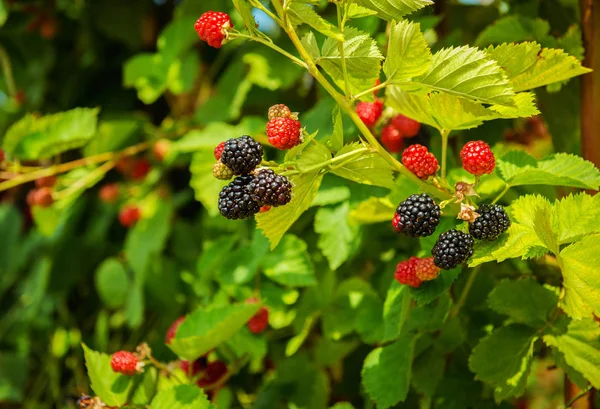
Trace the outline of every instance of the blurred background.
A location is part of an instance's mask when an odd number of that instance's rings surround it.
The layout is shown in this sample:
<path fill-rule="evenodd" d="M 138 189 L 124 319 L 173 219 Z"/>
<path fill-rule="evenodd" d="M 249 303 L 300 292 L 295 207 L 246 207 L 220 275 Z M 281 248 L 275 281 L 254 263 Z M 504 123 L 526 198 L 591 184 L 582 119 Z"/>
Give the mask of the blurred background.
<path fill-rule="evenodd" d="M 100 120 L 94 140 L 80 151 L 67 152 L 54 160 L 66 162 L 140 145 L 141 151 L 95 181 L 91 176 L 82 192 L 66 192 L 70 199 L 65 205 L 32 211 L 27 201 L 33 182 L 0 191 L 0 408 L 72 408 L 81 393 L 90 393 L 80 342 L 105 353 L 132 348 L 146 340 L 157 358 L 168 361 L 176 358 L 164 345 L 165 331 L 176 318 L 221 297 L 243 300 L 252 294 L 257 274 L 276 262 L 310 258 L 304 266 L 317 276 L 320 286 L 303 289 L 262 278 L 261 293 L 271 311 L 270 330 L 252 353 L 255 359 L 248 369 L 230 379 L 220 408 L 323 407 L 345 399 L 365 408 L 360 392 L 360 367 L 371 348 L 354 338 L 336 344 L 323 339 L 322 332 L 344 332 L 343 321 L 329 282 L 356 276 L 369 280 L 375 298 L 386 294 L 397 255 L 412 255 L 418 246 L 398 239 L 388 225 L 351 223 L 345 240 L 347 257 L 336 266 L 336 277 L 318 242 L 325 232 L 313 229 L 315 218 L 347 217 L 367 197 L 387 195 L 386 189 L 352 184 L 331 174 L 326 176 L 315 205 L 290 229 L 297 243 L 277 250 L 265 260 L 268 245 L 253 221 L 233 222 L 219 217 L 215 202 L 221 184 L 211 176 L 213 142 L 248 133 L 263 143 L 267 109 L 273 104 L 284 103 L 297 113 L 309 133 L 319 130 L 318 139 L 331 135 L 334 103 L 303 70 L 260 44 L 236 41 L 216 50 L 199 41 L 192 25 L 207 10 L 229 11 L 236 27 L 244 26 L 229 0 L 0 0 L 0 135 L 26 114 L 43 115 L 80 107 L 100 108 Z M 432 49 L 467 44 L 481 47 L 515 41 L 536 41 L 544 46 L 561 48 L 580 59 L 584 57 L 579 4 L 576 0 L 439 1 L 408 18 L 420 22 Z M 581 154 L 580 78 L 536 91 L 541 115 L 528 120 L 494 120 L 472 131 L 458 132 L 451 142 L 454 159 L 465 140 L 483 139 L 500 151 L 511 145 L 540 158 L 555 151 Z M 564 375 L 541 358 L 532 372 L 529 396 L 501 407 L 553 408 L 563 401 Z M 492 273 L 501 278 L 549 268 L 530 261 L 513 261 L 502 264 Z M 312 315 L 323 316 L 323 327 L 309 328 L 301 343 L 311 346 L 286 359 L 286 342 L 299 335 Z M 260 29 L 286 50 L 292 46 L 265 13 L 253 11 Z M 373 35 L 383 50 L 386 40 L 384 22 L 371 16 L 354 21 L 353 25 Z M 128 205 L 140 206 L 145 219 L 140 228 L 128 229 L 119 222 L 119 210 Z M 60 176 L 56 187 L 66 189 L 91 171 L 76 168 Z M 479 296 L 469 299 L 465 308 L 486 315 L 481 306 L 491 285 L 481 280 Z M 423 127 L 418 140 L 438 153 L 440 141 L 434 130 Z M 174 152 L 165 158 L 147 148 L 158 139 L 170 141 Z M 511 191 L 506 198 L 528 190 L 555 198 L 562 193 L 548 186 Z M 333 22 L 335 8 L 324 0 L 314 6 Z M 346 138 L 358 133 L 349 120 L 344 121 Z M 49 166 L 54 159 L 22 164 L 26 166 Z M 267 158 L 281 160 L 280 153 L 266 147 Z M 488 195 L 503 185 L 490 182 Z M 104 188 L 110 185 L 118 191 L 111 197 Z M 145 268 L 124 262 L 133 258 Z M 414 408 L 415 400 L 401 407 Z M 456 403 L 456 408 L 477 406 Z"/>

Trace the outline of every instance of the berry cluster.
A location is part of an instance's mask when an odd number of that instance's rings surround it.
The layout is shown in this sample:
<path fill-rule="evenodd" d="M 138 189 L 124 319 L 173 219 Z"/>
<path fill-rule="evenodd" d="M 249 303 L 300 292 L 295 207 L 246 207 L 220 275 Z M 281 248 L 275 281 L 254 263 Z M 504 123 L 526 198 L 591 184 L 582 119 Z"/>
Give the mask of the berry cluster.
<path fill-rule="evenodd" d="M 290 202 L 292 187 L 288 179 L 284 176 L 276 174 L 273 170 L 265 168 L 255 169 L 262 162 L 263 150 L 262 146 L 250 136 L 245 135 L 241 137 L 229 139 L 215 148 L 214 153 L 217 162 L 213 167 L 213 176 L 221 180 L 228 180 L 237 175 L 235 179 L 223 188 L 219 195 L 218 205 L 220 213 L 228 219 L 246 219 L 257 213 L 266 206 L 273 207 L 285 205 Z"/>
<path fill-rule="evenodd" d="M 280 150 L 287 150 L 303 142 L 302 135 L 301 124 L 298 118 L 298 114 L 292 112 L 285 104 L 278 104 L 269 108 L 268 115 L 269 120 L 266 127 L 266 134 L 271 145 Z"/>

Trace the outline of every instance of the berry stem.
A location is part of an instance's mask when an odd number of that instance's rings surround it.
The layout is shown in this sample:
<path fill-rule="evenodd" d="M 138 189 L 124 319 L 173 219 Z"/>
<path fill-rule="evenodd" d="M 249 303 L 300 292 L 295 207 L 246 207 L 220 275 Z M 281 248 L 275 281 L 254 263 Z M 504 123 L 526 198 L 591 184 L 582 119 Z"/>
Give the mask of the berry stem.
<path fill-rule="evenodd" d="M 469 277 L 460 295 L 460 297 L 454 308 L 452 310 L 449 316 L 449 319 L 454 317 L 458 314 L 465 303 L 468 295 L 474 283 L 476 277 L 480 269 L 480 266 L 476 266 L 478 267 L 473 268 Z"/>
<path fill-rule="evenodd" d="M 361 98 L 363 96 L 368 94 L 373 93 L 388 86 L 389 84 L 386 80 L 380 84 L 364 91 L 357 94 L 353 96 L 353 100 L 357 100 Z"/>
<path fill-rule="evenodd" d="M 165 372 L 171 377 L 181 384 L 185 384 L 188 382 L 183 381 L 176 375 L 174 371 L 173 371 L 165 365 L 157 360 L 152 356 L 151 355 L 146 359 L 148 359 L 150 363 L 158 369 L 163 371 Z"/>
<path fill-rule="evenodd" d="M 276 45 L 271 41 L 255 36 L 248 35 L 235 31 L 231 31 L 229 35 L 231 39 L 239 38 L 243 38 L 258 42 L 266 46 L 283 55 L 291 60 L 298 65 L 306 69 L 308 68 L 306 63 Z"/>
<path fill-rule="evenodd" d="M 506 184 L 504 188 L 496 197 L 491 203 L 492 204 L 496 204 L 508 191 L 511 187 L 509 184 Z"/>
<path fill-rule="evenodd" d="M 345 90 L 345 94 L 347 98 L 352 99 L 352 93 L 348 77 L 347 66 L 345 56 L 344 44 L 345 40 L 338 40 L 338 49 L 340 54 Z M 343 36 L 344 31 L 345 19 L 342 15 L 345 11 L 345 6 L 340 3 L 336 3 L 338 24 L 338 27 Z M 344 8 L 344 10 L 341 9 Z"/>
<path fill-rule="evenodd" d="M 0 44 L 0 63 L 2 66 L 2 70 L 9 95 L 15 97 L 17 93 L 17 90 L 13 74 L 11 61 L 4 47 Z"/>
<path fill-rule="evenodd" d="M 446 179 L 447 159 L 447 151 L 449 135 L 450 134 L 451 130 L 442 129 L 440 131 L 442 139 L 442 155 L 441 159 L 442 163 L 441 168 L 441 175 L 442 179 Z"/>
<path fill-rule="evenodd" d="M 105 163 L 97 168 L 93 170 L 83 177 L 62 191 L 56 192 L 53 196 L 55 200 L 59 200 L 64 199 L 72 195 L 77 193 L 78 191 L 83 190 L 92 186 L 105 174 L 113 168 L 116 164 L 116 160 L 112 160 Z"/>
<path fill-rule="evenodd" d="M 335 164 L 339 167 L 348 162 L 348 158 L 353 159 L 356 157 L 362 156 L 362 154 L 372 150 L 368 147 L 363 147 L 353 151 L 340 155 L 323 162 L 298 170 L 291 170 L 286 172 L 282 172 L 281 175 L 287 176 L 299 174 L 309 173 L 323 168 Z M 338 164 L 338 162 L 342 162 Z"/>

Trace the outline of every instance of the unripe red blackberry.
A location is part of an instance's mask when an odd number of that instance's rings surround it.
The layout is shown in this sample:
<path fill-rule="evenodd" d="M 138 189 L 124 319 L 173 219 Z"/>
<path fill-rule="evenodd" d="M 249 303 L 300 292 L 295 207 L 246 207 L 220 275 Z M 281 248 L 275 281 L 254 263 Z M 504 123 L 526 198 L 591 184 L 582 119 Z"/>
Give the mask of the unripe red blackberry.
<path fill-rule="evenodd" d="M 112 355 L 110 364 L 114 372 L 120 373 L 127 376 L 131 376 L 135 375 L 137 371 L 138 359 L 133 353 L 126 351 L 118 351 Z"/>
<path fill-rule="evenodd" d="M 419 260 L 417 257 L 412 257 L 407 260 L 398 263 L 394 276 L 397 281 L 401 284 L 408 285 L 414 288 L 418 288 L 422 282 L 416 275 L 416 265 Z"/>
<path fill-rule="evenodd" d="M 469 224 L 469 232 L 475 239 L 491 241 L 495 240 L 510 227 L 511 223 L 510 218 L 502 206 L 494 204 L 483 204 L 476 211 L 479 215 L 473 222 Z"/>
<path fill-rule="evenodd" d="M 207 357 L 200 357 L 191 363 L 188 361 L 180 361 L 180 367 L 183 372 L 187 375 L 193 377 L 203 371 L 207 368 Z"/>
<path fill-rule="evenodd" d="M 235 175 L 243 175 L 248 174 L 254 170 L 262 161 L 263 151 L 262 145 L 249 136 L 245 135 L 238 138 L 233 138 L 226 141 L 221 156 L 220 160 L 232 170 Z"/>
<path fill-rule="evenodd" d="M 435 265 L 433 256 L 427 258 L 419 259 L 415 264 L 415 273 L 418 278 L 423 281 L 430 281 L 435 279 L 439 276 L 440 268 Z"/>
<path fill-rule="evenodd" d="M 269 312 L 266 307 L 261 307 L 257 313 L 248 321 L 247 326 L 251 332 L 255 334 L 259 334 L 265 331 L 268 326 Z"/>
<path fill-rule="evenodd" d="M 140 158 L 134 162 L 130 170 L 130 176 L 132 180 L 137 181 L 141 181 L 147 176 L 151 169 L 151 164 L 148 160 L 144 158 Z"/>
<path fill-rule="evenodd" d="M 131 205 L 127 205 L 120 210 L 119 217 L 119 221 L 122 226 L 127 228 L 131 227 L 137 223 L 141 218 L 141 213 L 140 209 L 136 206 Z"/>
<path fill-rule="evenodd" d="M 50 176 L 42 177 L 38 179 L 35 181 L 36 187 L 40 188 L 45 187 L 51 188 L 52 187 L 56 184 L 57 180 L 57 179 L 56 175 L 52 175 Z"/>
<path fill-rule="evenodd" d="M 28 202 L 30 201 L 34 206 L 38 206 L 44 208 L 51 206 L 54 202 L 53 193 L 51 188 L 47 187 L 43 187 L 38 189 L 32 190 L 31 197 L 28 194 Z"/>
<path fill-rule="evenodd" d="M 261 206 L 264 205 L 275 207 L 284 205 L 290 202 L 291 198 L 292 186 L 287 177 L 281 175 L 277 175 L 272 169 L 260 169 L 255 173 L 255 177 L 249 185 L 249 189 L 253 199 L 258 202 Z"/>
<path fill-rule="evenodd" d="M 442 269 L 449 270 L 455 268 L 468 260 L 472 256 L 473 252 L 474 241 L 473 237 L 455 229 L 453 229 L 440 235 L 431 252 L 434 258 L 434 262 L 436 266 Z"/>
<path fill-rule="evenodd" d="M 220 48 L 224 39 L 226 38 L 227 30 L 234 27 L 228 14 L 221 12 L 208 11 L 201 16 L 196 22 L 194 27 L 201 40 L 207 42 L 209 46 L 216 48 Z"/>
<path fill-rule="evenodd" d="M 464 145 L 460 153 L 463 167 L 466 171 L 474 175 L 478 176 L 492 173 L 495 167 L 495 157 L 489 145 L 482 141 L 471 141 Z"/>
<path fill-rule="evenodd" d="M 249 187 L 255 176 L 247 175 L 237 177 L 230 183 L 222 189 L 219 196 L 218 205 L 220 213 L 225 217 L 229 219 L 245 219 L 250 217 L 259 212 L 260 208 L 260 204 L 252 198 Z"/>
<path fill-rule="evenodd" d="M 298 120 L 291 118 L 285 118 L 277 117 L 272 119 L 267 123 L 266 132 L 270 144 L 276 148 L 282 150 L 290 149 L 302 142 L 302 137 L 301 124 Z"/>
<path fill-rule="evenodd" d="M 166 344 L 170 344 L 171 340 L 176 336 L 176 333 L 179 327 L 183 322 L 185 320 L 185 316 L 180 316 L 170 325 L 166 333 L 165 338 L 165 342 Z"/>
<path fill-rule="evenodd" d="M 109 183 L 100 188 L 99 195 L 101 200 L 106 203 L 114 203 L 118 200 L 120 193 L 120 187 L 118 183 Z"/>
<path fill-rule="evenodd" d="M 401 132 L 404 137 L 409 138 L 416 136 L 419 132 L 421 125 L 420 123 L 416 121 L 401 114 L 399 114 L 391 120 L 392 124 L 397 130 Z"/>
<path fill-rule="evenodd" d="M 438 169 L 438 161 L 432 153 L 428 151 L 427 147 L 417 144 L 413 144 L 404 150 L 402 157 L 402 163 L 413 173 L 421 179 L 426 179 L 436 173 Z"/>
<path fill-rule="evenodd" d="M 222 153 L 225 147 L 225 142 L 221 142 L 220 144 L 215 147 L 214 152 L 214 156 L 217 161 L 219 161 L 221 158 Z"/>
<path fill-rule="evenodd" d="M 401 132 L 391 125 L 387 125 L 382 129 L 381 134 L 381 141 L 383 145 L 389 152 L 393 153 L 397 153 L 401 152 L 404 145 L 404 141 Z"/>
<path fill-rule="evenodd" d="M 377 100 L 374 102 L 364 102 L 362 101 L 357 104 L 355 109 L 357 114 L 366 126 L 370 128 L 374 126 L 381 116 L 383 112 L 383 103 L 381 100 Z"/>
<path fill-rule="evenodd" d="M 396 211 L 393 222 L 394 227 L 397 231 L 405 234 L 411 237 L 425 237 L 433 234 L 440 220 L 441 214 L 440 207 L 435 203 L 431 197 L 424 193 L 422 194 L 414 194 L 410 196 L 404 201 L 399 204 Z"/>
<path fill-rule="evenodd" d="M 226 364 L 220 361 L 215 361 L 208 364 L 202 375 L 197 382 L 197 386 L 203 388 L 212 385 L 216 384 L 222 377 L 226 375 L 228 371 Z"/>

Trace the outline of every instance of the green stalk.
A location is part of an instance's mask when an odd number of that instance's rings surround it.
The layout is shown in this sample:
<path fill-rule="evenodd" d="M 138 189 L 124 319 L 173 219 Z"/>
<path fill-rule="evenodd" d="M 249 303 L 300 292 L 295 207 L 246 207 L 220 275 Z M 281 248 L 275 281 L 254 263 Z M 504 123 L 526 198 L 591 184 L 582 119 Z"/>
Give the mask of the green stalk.
<path fill-rule="evenodd" d="M 442 139 L 442 156 L 441 175 L 442 179 L 446 179 L 447 159 L 447 151 L 449 135 L 451 131 L 452 130 L 445 130 L 445 129 L 440 131 Z"/>
<path fill-rule="evenodd" d="M 340 53 L 344 84 L 346 97 L 352 98 L 352 94 L 348 78 L 346 59 L 345 60 L 344 40 L 338 42 L 338 49 Z M 345 7 L 339 3 L 336 3 L 337 9 L 338 26 L 343 36 L 344 28 L 344 21 L 341 8 Z"/>

